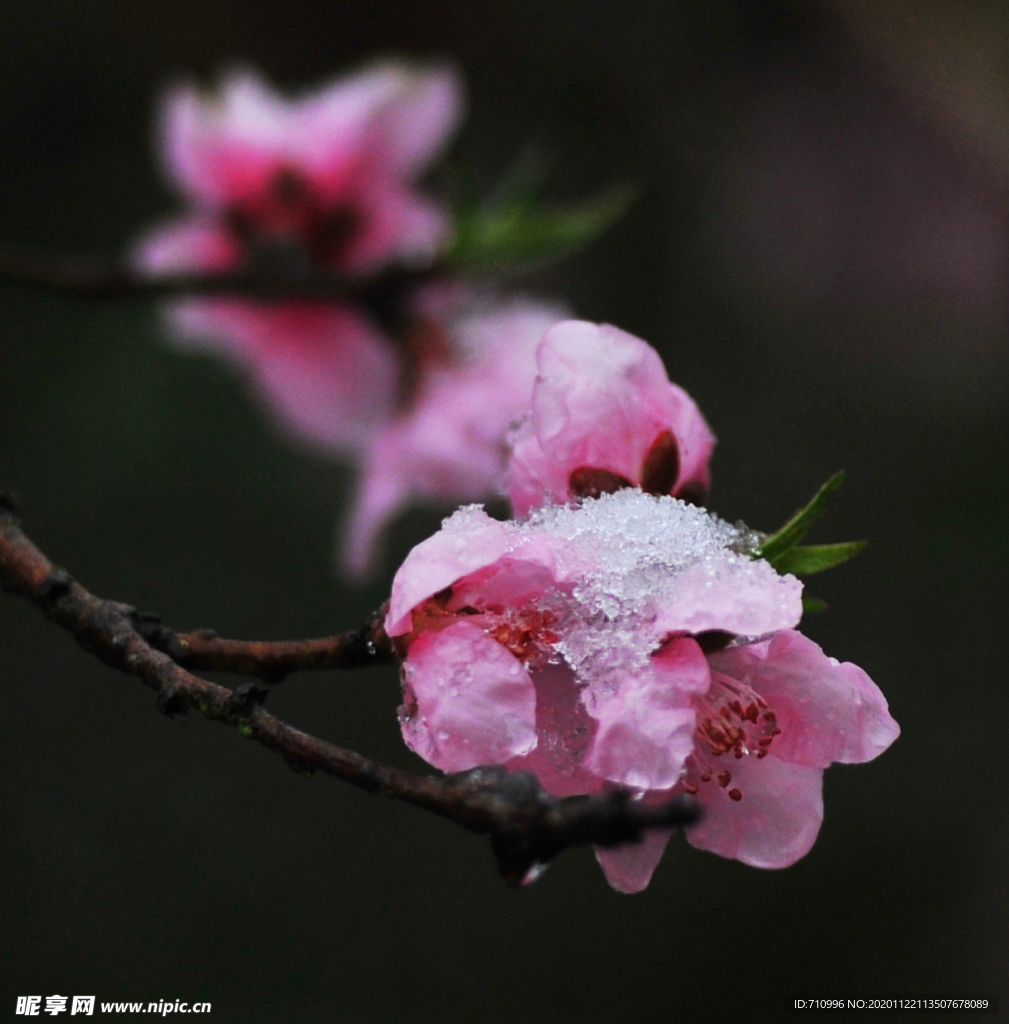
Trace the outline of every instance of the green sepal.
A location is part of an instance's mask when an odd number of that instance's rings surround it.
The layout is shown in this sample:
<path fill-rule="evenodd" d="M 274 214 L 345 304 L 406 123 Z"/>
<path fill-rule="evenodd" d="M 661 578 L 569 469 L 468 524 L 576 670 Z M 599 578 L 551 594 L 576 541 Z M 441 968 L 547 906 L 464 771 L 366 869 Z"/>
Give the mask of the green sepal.
<path fill-rule="evenodd" d="M 829 609 L 829 605 L 821 599 L 809 596 L 811 597 L 802 597 L 802 605 L 803 613 L 810 613 L 815 614 L 824 612 Z"/>
<path fill-rule="evenodd" d="M 824 545 L 794 546 L 771 560 L 775 569 L 781 573 L 791 573 L 797 576 L 805 576 L 824 571 L 841 564 L 859 554 L 867 545 L 867 541 L 851 541 Z"/>
<path fill-rule="evenodd" d="M 785 525 L 765 541 L 756 552 L 756 557 L 763 558 L 777 566 L 777 561 L 782 555 L 801 541 L 812 525 L 825 509 L 829 495 L 839 488 L 844 481 L 845 473 L 841 471 L 832 476 L 818 491 L 811 501 L 791 518 Z"/>
<path fill-rule="evenodd" d="M 478 205 L 472 201 L 472 194 L 461 196 L 456 205 L 454 233 L 445 253 L 446 262 L 460 270 L 481 271 L 506 269 L 517 264 L 547 261 L 567 254 L 590 242 L 623 215 L 635 197 L 635 191 L 628 184 L 611 187 L 586 202 L 572 206 L 547 205 L 539 201 L 538 194 L 546 173 L 546 163 L 540 155 L 533 153 L 518 162 L 489 205 Z"/>

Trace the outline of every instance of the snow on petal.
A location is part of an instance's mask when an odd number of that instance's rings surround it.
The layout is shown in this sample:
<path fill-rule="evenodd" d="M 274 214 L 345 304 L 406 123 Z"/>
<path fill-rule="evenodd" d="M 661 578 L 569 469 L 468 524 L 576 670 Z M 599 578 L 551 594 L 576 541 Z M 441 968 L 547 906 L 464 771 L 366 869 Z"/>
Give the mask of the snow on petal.
<path fill-rule="evenodd" d="M 782 761 L 772 755 L 760 760 L 748 757 L 731 761 L 732 784 L 743 798 L 732 800 L 725 789 L 712 782 L 700 787 L 698 796 L 704 811 L 701 821 L 684 829 L 688 840 L 693 846 L 757 867 L 780 868 L 790 866 L 809 852 L 817 837 L 823 818 L 822 769 Z"/>
<path fill-rule="evenodd" d="M 775 634 L 767 644 L 727 649 L 711 656 L 712 669 L 743 682 L 759 694 L 774 709 L 781 732 L 770 749 L 773 756 L 791 763 L 824 768 L 834 762 L 855 763 L 871 760 L 888 748 L 899 735 L 899 727 L 890 715 L 885 697 L 863 670 L 851 663 L 840 663 L 824 654 L 819 646 L 795 630 L 784 630 Z"/>
<path fill-rule="evenodd" d="M 473 507 L 446 520 L 443 531 L 413 551 L 394 581 L 388 627 L 411 661 L 416 650 L 438 653 L 435 640 L 463 626 L 469 638 L 481 637 L 528 673 L 534 693 L 536 746 L 506 759 L 507 768 L 533 770 L 549 793 L 565 797 L 622 784 L 649 800 L 687 792 L 703 804 L 706 816 L 686 830 L 693 845 L 760 867 L 785 867 L 809 852 L 822 822 L 822 769 L 833 761 L 863 761 L 881 752 L 898 734 L 877 687 L 858 668 L 828 660 L 814 644 L 787 627 L 798 617 L 799 583 L 744 555 L 752 535 L 682 501 L 625 488 L 581 503 L 540 508 L 524 521 L 500 523 Z M 629 893 L 645 887 L 667 838 L 659 831 L 637 845 L 596 852 L 613 887 Z M 707 656 L 693 635 L 722 632 L 729 645 Z M 416 714 L 425 714 L 428 697 L 418 690 Z M 451 676 L 458 658 L 443 668 Z"/>
<path fill-rule="evenodd" d="M 669 381 L 659 355 L 645 342 L 617 328 L 580 321 L 567 321 L 554 327 L 545 338 L 537 354 L 539 373 L 533 395 L 531 418 L 513 435 L 508 492 L 516 515 L 523 515 L 544 502 L 564 502 L 581 495 L 572 490 L 573 473 L 601 472 L 626 485 L 642 485 L 656 493 L 675 493 L 689 483 L 694 490 L 706 491 L 709 481 L 708 464 L 715 440 L 692 398 Z M 661 448 L 661 465 L 648 470 L 649 456 Z M 651 478 L 663 481 L 656 487 L 651 485 Z"/>
<path fill-rule="evenodd" d="M 768 562 L 727 551 L 716 558 L 706 558 L 687 568 L 678 578 L 668 600 L 661 603 L 656 626 L 670 633 L 681 632 L 699 633 L 710 630 L 720 630 L 744 636 L 760 636 L 796 625 L 802 617 L 802 584 L 795 576 L 778 574 Z"/>
<path fill-rule="evenodd" d="M 440 632 L 425 635 L 413 644 L 404 666 L 404 705 L 401 711 L 402 732 L 407 745 L 430 763 L 446 771 L 461 771 L 482 764 L 496 764 L 529 752 L 536 744 L 535 714 L 536 704 L 533 682 L 517 658 L 473 624 L 461 619 Z"/>

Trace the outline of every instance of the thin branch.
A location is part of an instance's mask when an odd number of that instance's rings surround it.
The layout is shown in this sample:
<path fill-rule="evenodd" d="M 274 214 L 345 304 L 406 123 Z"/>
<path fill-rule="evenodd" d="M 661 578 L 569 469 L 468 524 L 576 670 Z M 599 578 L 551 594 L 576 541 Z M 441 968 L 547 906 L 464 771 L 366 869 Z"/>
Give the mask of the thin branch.
<path fill-rule="evenodd" d="M 148 638 L 164 627 L 129 606 L 96 597 L 51 562 L 22 531 L 8 502 L 0 497 L 0 584 L 4 590 L 28 597 L 49 619 L 69 631 L 81 646 L 111 666 L 139 678 L 156 692 L 158 708 L 172 717 L 183 718 L 190 709 L 230 726 L 281 755 L 292 767 L 301 772 L 324 771 L 369 792 L 408 802 L 451 820 L 473 832 L 489 835 L 501 872 L 510 884 L 521 885 L 535 878 L 540 868 L 569 846 L 592 843 L 606 847 L 639 840 L 646 829 L 690 823 L 697 819 L 697 808 L 685 798 L 675 797 L 661 805 L 647 807 L 620 790 L 589 797 L 553 798 L 544 791 L 533 774 L 489 766 L 447 776 L 418 776 L 380 763 L 307 734 L 267 712 L 262 705 L 269 691 L 256 683 L 244 683 L 233 690 L 194 676 Z M 202 635 L 207 646 L 189 649 L 185 656 L 207 667 L 260 668 L 281 650 L 291 658 L 283 667 L 305 667 L 293 664 L 295 652 L 305 653 L 302 642 L 276 645 L 220 641 L 205 634 L 171 635 L 180 645 Z M 338 638 L 304 644 L 331 644 Z"/>
<path fill-rule="evenodd" d="M 131 617 L 136 630 L 153 647 L 167 654 L 180 666 L 188 669 L 232 672 L 255 677 L 269 683 L 278 683 L 295 671 L 326 669 L 352 669 L 374 664 L 388 664 L 395 660 L 393 646 L 383 627 L 384 608 L 357 630 L 323 638 L 287 641 L 244 641 L 219 638 L 213 630 L 205 629 L 179 634 L 163 625 L 159 616 L 148 613 L 133 612 Z"/>
<path fill-rule="evenodd" d="M 235 295 L 263 299 L 293 298 L 338 301 L 352 300 L 368 306 L 380 305 L 405 287 L 427 281 L 443 272 L 443 268 L 432 266 L 420 268 L 393 267 L 373 277 L 358 279 L 316 272 L 295 276 L 243 271 L 220 273 L 183 273 L 148 276 L 125 267 L 85 261 L 33 256 L 0 251 L 0 281 L 65 293 L 82 298 L 103 300 L 181 295 Z"/>

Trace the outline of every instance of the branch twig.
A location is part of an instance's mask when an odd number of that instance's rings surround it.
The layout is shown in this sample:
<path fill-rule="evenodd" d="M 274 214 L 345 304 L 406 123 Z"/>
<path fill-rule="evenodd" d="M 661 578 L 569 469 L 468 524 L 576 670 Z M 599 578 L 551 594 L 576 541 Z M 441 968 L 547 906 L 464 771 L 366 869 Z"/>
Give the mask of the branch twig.
<path fill-rule="evenodd" d="M 177 665 L 188 669 L 232 672 L 256 677 L 268 683 L 278 683 L 295 671 L 326 669 L 351 669 L 373 664 L 387 664 L 396 660 L 392 644 L 383 627 L 384 608 L 357 630 L 324 638 L 288 641 L 242 641 L 219 638 L 213 630 L 205 629 L 179 634 L 164 626 L 157 615 L 132 611 L 131 618 L 135 629 L 151 646 L 168 655 Z"/>
<path fill-rule="evenodd" d="M 373 623 L 357 634 L 358 641 L 348 642 L 346 637 L 276 644 L 220 640 L 206 633 L 177 635 L 129 606 L 96 597 L 51 562 L 22 531 L 8 503 L 0 497 L 0 587 L 28 598 L 51 620 L 69 631 L 80 645 L 106 663 L 139 678 L 156 692 L 158 708 L 172 717 L 184 717 L 190 709 L 231 726 L 279 754 L 295 769 L 306 773 L 318 769 L 372 793 L 411 803 L 451 820 L 476 833 L 489 835 L 501 872 L 510 884 L 520 885 L 533 879 L 541 867 L 570 846 L 591 843 L 608 847 L 640 839 L 645 829 L 685 824 L 697 819 L 697 807 L 679 796 L 655 807 L 632 801 L 624 790 L 589 797 L 553 798 L 544 791 L 533 774 L 490 765 L 443 777 L 415 775 L 380 763 L 307 734 L 267 712 L 262 705 L 269 691 L 256 683 L 244 683 L 233 690 L 192 675 L 175 656 L 193 667 L 229 669 L 264 676 L 306 667 L 335 667 L 343 656 L 346 668 L 363 650 L 369 658 L 391 660 L 391 651 Z"/>
<path fill-rule="evenodd" d="M 33 256 L 0 251 L 0 281 L 70 294 L 81 298 L 103 300 L 181 295 L 232 295 L 269 300 L 292 298 L 325 301 L 353 301 L 371 307 L 383 307 L 408 287 L 426 282 L 444 273 L 444 268 L 436 265 L 416 268 L 392 267 L 374 276 L 359 279 L 318 272 L 295 276 L 241 270 L 222 273 L 177 273 L 154 276 L 142 274 L 126 267 L 89 261 Z"/>

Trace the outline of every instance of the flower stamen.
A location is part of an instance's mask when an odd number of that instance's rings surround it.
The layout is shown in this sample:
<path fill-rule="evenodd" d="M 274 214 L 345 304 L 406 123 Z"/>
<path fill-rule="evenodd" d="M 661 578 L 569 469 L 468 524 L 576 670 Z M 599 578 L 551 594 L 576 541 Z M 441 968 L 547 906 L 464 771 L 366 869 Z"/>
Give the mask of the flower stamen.
<path fill-rule="evenodd" d="M 759 760 L 766 757 L 775 737 L 781 733 L 775 712 L 769 708 L 768 702 L 748 685 L 713 672 L 711 685 L 705 695 L 698 700 L 698 721 L 695 732 L 700 742 L 695 746 L 694 765 L 699 783 L 708 783 L 716 774 L 709 760 L 731 753 L 736 760 L 752 754 Z M 743 793 L 738 787 L 728 788 L 732 782 L 732 773 L 726 769 L 717 773 L 717 783 L 734 802 L 741 801 Z M 685 790 L 692 794 L 698 791 L 697 783 L 684 783 Z"/>
<path fill-rule="evenodd" d="M 528 665 L 540 664 L 549 660 L 554 656 L 553 646 L 560 639 L 559 634 L 550 627 L 556 623 L 557 617 L 552 611 L 533 608 L 525 608 L 487 630 L 488 634 L 504 646 L 521 661 Z"/>

